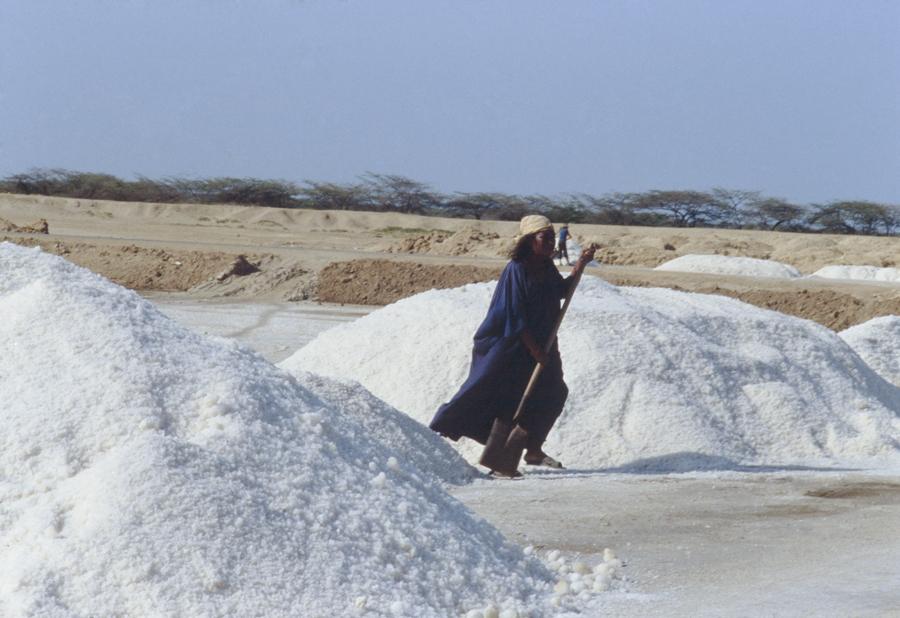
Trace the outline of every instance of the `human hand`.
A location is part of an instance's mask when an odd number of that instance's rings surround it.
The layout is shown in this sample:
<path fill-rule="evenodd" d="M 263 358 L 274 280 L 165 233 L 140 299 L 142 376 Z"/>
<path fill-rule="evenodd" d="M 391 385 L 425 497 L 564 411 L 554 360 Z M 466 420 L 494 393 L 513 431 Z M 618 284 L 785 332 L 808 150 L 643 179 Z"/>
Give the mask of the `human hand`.
<path fill-rule="evenodd" d="M 595 253 L 598 248 L 598 245 L 591 243 L 588 247 L 581 252 L 575 266 L 575 271 L 582 271 L 586 266 L 590 262 L 594 259 Z"/>
<path fill-rule="evenodd" d="M 548 363 L 549 357 L 548 355 L 542 348 L 538 347 L 529 351 L 532 356 L 538 364 L 545 366 Z"/>

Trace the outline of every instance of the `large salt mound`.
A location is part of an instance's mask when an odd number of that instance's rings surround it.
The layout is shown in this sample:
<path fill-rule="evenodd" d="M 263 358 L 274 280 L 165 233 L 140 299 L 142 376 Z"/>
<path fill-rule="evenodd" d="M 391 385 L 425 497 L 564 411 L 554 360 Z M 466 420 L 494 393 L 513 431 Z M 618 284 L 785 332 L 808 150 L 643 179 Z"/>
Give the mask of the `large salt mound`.
<path fill-rule="evenodd" d="M 658 289 L 615 288 L 594 277 L 585 277 L 559 333 L 570 398 L 546 448 L 577 467 L 654 466 L 658 469 L 759 464 L 826 464 L 882 458 L 895 462 L 900 454 L 900 390 L 878 377 L 836 334 L 814 323 L 758 308 L 728 298 Z M 494 283 L 422 293 L 327 331 L 282 363 L 289 371 L 310 368 L 359 381 L 379 397 L 426 424 L 440 404 L 450 398 L 467 375 L 472 335 L 488 307 Z"/>
<path fill-rule="evenodd" d="M 252 352 L 226 340 L 211 340 L 181 328 L 138 296 L 55 256 L 0 243 L 0 346 L 5 361 L 0 367 L 3 401 L 0 418 L 0 616 L 195 616 L 456 615 L 491 602 L 541 613 L 551 577 L 545 569 L 403 460 L 375 439 L 352 416 L 325 402 L 340 393 L 331 388 L 324 401 L 296 380 Z"/>
<path fill-rule="evenodd" d="M 873 266 L 863 265 L 850 266 L 842 265 L 831 265 L 821 268 L 810 276 L 832 279 L 839 279 L 869 281 L 876 281 L 896 283 L 900 282 L 900 269 L 894 268 L 881 268 Z"/>
<path fill-rule="evenodd" d="M 704 255 L 690 254 L 681 256 L 657 266 L 654 270 L 731 275 L 779 278 L 796 278 L 801 276 L 800 272 L 792 266 L 779 262 L 754 258 L 717 255 Z"/>
<path fill-rule="evenodd" d="M 328 409 L 339 409 L 341 413 L 349 415 L 364 429 L 369 437 L 385 446 L 409 469 L 449 484 L 463 484 L 471 481 L 480 474 L 472 467 L 441 437 L 373 395 L 361 385 L 352 381 L 343 381 L 302 371 L 295 374 L 300 383 L 318 396 Z"/>
<path fill-rule="evenodd" d="M 900 386 L 900 316 L 882 316 L 842 331 L 839 335 L 862 359 L 880 375 L 895 385 Z"/>

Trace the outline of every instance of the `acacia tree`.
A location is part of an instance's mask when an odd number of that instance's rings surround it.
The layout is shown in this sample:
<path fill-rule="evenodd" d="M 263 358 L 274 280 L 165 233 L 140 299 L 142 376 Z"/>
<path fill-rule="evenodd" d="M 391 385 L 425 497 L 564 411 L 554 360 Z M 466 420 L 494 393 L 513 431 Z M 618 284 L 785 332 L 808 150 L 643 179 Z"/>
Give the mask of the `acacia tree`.
<path fill-rule="evenodd" d="M 738 226 L 746 223 L 748 211 L 753 209 L 753 205 L 763 199 L 759 191 L 740 190 L 728 189 L 720 187 L 716 187 L 711 190 L 711 195 L 723 205 L 728 208 L 728 212 L 725 223 L 732 224 Z"/>
<path fill-rule="evenodd" d="M 791 203 L 781 198 L 762 198 L 751 202 L 745 209 L 745 217 L 751 221 L 755 227 L 772 231 L 779 229 L 795 229 L 799 228 L 806 210 L 802 207 Z"/>
<path fill-rule="evenodd" d="M 896 224 L 894 212 L 885 205 L 866 201 L 847 201 L 838 203 L 844 209 L 851 224 L 859 233 L 872 235 L 880 233 L 887 234 L 891 233 Z"/>
<path fill-rule="evenodd" d="M 588 210 L 578 196 L 574 195 L 566 195 L 551 200 L 546 215 L 553 221 L 561 223 L 582 223 L 587 222 L 589 214 Z"/>
<path fill-rule="evenodd" d="M 343 185 L 332 183 L 310 181 L 305 181 L 307 186 L 299 189 L 299 194 L 303 202 L 313 208 L 329 210 L 369 210 L 373 209 L 368 190 L 363 185 Z"/>
<path fill-rule="evenodd" d="M 166 179 L 160 180 L 156 180 L 139 175 L 136 181 L 128 183 L 128 187 L 129 201 L 144 201 L 165 203 L 169 203 L 181 201 L 181 196 L 177 189 L 169 183 Z"/>
<path fill-rule="evenodd" d="M 709 193 L 696 191 L 666 191 L 654 190 L 640 194 L 635 194 L 632 207 L 636 210 L 641 210 L 665 215 L 671 225 L 678 227 L 694 227 L 704 225 L 715 225 L 728 217 L 730 213 L 730 207 Z"/>
<path fill-rule="evenodd" d="M 62 169 L 45 169 L 35 168 L 26 172 L 9 176 L 3 179 L 3 190 L 8 192 L 24 194 L 59 195 L 59 189 L 70 172 Z"/>
<path fill-rule="evenodd" d="M 874 235 L 879 234 L 879 227 L 884 234 L 891 234 L 897 225 L 897 217 L 894 209 L 882 204 L 864 201 L 837 201 L 822 205 L 814 205 L 814 210 L 808 219 L 809 223 L 825 232 L 849 234 L 857 233 Z"/>
<path fill-rule="evenodd" d="M 480 192 L 470 193 L 458 192 L 444 202 L 443 207 L 451 213 L 464 217 L 472 217 L 478 220 L 485 218 L 498 218 L 496 214 L 506 207 L 509 196 L 500 193 Z"/>
<path fill-rule="evenodd" d="M 648 213 L 641 213 L 635 209 L 638 202 L 637 194 L 614 193 L 598 196 L 582 193 L 571 197 L 577 200 L 583 213 L 584 221 L 588 223 L 611 225 L 629 225 L 640 224 L 641 220 L 647 218 Z"/>
<path fill-rule="evenodd" d="M 432 193 L 428 185 L 397 175 L 367 173 L 362 179 L 374 202 L 379 205 L 381 210 L 396 210 L 403 213 L 425 213 L 439 206 L 443 200 L 437 195 Z"/>
<path fill-rule="evenodd" d="M 494 213 L 497 219 L 502 220 L 514 221 L 519 219 L 532 212 L 530 204 L 526 199 L 516 195 L 499 194 L 499 207 Z"/>

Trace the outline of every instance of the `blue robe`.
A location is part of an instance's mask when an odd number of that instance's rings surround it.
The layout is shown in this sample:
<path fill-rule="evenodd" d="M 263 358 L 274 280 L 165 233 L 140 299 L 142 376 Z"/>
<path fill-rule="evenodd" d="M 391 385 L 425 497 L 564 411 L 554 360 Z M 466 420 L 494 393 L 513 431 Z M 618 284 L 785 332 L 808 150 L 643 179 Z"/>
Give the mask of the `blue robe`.
<path fill-rule="evenodd" d="M 528 272 L 524 261 L 511 261 L 500 276 L 486 316 L 475 334 L 469 375 L 454 397 L 439 408 L 430 425 L 431 429 L 453 440 L 465 436 L 485 444 L 495 417 L 511 420 L 536 364 L 520 338 L 526 327 L 539 345 L 544 348 L 559 315 L 561 299 L 565 297 L 569 284 L 560 274 L 549 258 L 541 263 L 537 272 Z M 569 391 L 564 382 L 558 346 L 554 343 L 549 353 L 549 358 L 518 422 L 529 434 L 529 448 L 539 448 L 562 409 Z"/>

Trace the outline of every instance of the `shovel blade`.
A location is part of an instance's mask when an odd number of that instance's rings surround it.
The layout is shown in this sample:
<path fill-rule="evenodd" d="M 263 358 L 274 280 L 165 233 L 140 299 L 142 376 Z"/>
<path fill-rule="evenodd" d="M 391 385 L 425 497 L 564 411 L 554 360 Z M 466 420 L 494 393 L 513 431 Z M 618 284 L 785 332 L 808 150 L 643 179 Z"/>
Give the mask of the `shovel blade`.
<path fill-rule="evenodd" d="M 518 466 L 527 441 L 527 432 L 518 425 L 513 428 L 512 424 L 501 419 L 495 419 L 490 434 L 479 461 L 481 465 L 506 476 L 516 476 L 518 472 Z"/>

